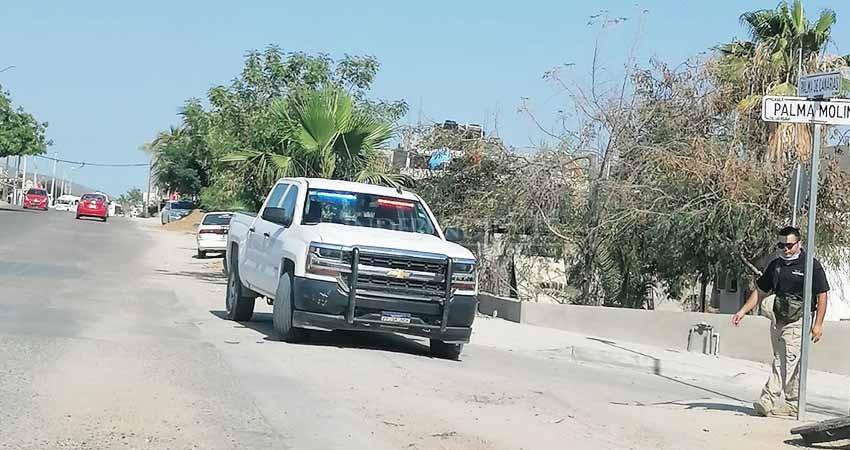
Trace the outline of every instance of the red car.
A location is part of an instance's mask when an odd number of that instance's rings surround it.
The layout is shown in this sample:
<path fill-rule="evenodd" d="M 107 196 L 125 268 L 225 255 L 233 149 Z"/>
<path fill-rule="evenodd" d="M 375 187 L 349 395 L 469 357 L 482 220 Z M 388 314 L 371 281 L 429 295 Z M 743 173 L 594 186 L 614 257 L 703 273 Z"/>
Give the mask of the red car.
<path fill-rule="evenodd" d="M 23 209 L 36 209 L 47 210 L 49 202 L 47 192 L 43 189 L 34 188 L 28 190 L 25 195 L 23 203 Z"/>
<path fill-rule="evenodd" d="M 78 220 L 82 217 L 97 217 L 102 219 L 102 221 L 106 222 L 108 217 L 108 208 L 107 199 L 104 194 L 96 193 L 89 193 L 82 196 L 77 206 L 76 217 Z"/>

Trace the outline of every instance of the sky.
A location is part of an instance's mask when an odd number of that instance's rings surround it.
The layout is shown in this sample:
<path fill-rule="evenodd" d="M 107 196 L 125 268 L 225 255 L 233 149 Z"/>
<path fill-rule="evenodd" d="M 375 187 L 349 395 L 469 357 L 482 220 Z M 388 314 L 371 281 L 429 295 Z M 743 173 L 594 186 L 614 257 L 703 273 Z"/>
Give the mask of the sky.
<path fill-rule="evenodd" d="M 517 111 L 525 98 L 544 126 L 551 126 L 566 101 L 542 75 L 551 68 L 568 64 L 571 79 L 587 79 L 597 38 L 604 72 L 613 81 L 636 42 L 635 62 L 646 66 L 652 57 L 674 65 L 702 54 L 719 43 L 746 36 L 737 18 L 746 10 L 776 7 L 777 1 L 692 0 L 618 1 L 614 0 L 493 2 L 432 0 L 428 2 L 371 1 L 351 2 L 328 0 L 317 2 L 185 0 L 180 2 L 157 0 L 138 2 L 45 0 L 38 2 L 6 2 L 0 34 L 0 70 L 0 85 L 11 92 L 13 101 L 49 124 L 47 135 L 55 144 L 48 150 L 63 159 L 101 163 L 139 163 L 147 160 L 139 145 L 153 138 L 157 131 L 179 123 L 178 110 L 187 98 L 204 97 L 209 87 L 226 83 L 240 73 L 245 52 L 275 44 L 287 51 L 325 52 L 336 58 L 348 54 L 373 54 L 382 65 L 370 96 L 385 99 L 406 99 L 411 109 L 403 123 L 451 120 L 480 124 L 518 149 L 532 147 L 544 137 L 527 115 Z M 115 195 L 134 187 L 146 188 L 147 168 L 76 168 L 73 180 Z M 810 20 L 825 6 L 836 10 L 838 17 L 830 53 L 849 53 L 850 33 L 850 4 L 811 0 L 804 3 Z M 598 25 L 589 25 L 590 17 L 607 10 L 609 16 L 629 19 L 601 33 Z M 39 172 L 50 173 L 52 163 L 42 160 L 37 163 Z M 59 172 L 68 171 L 71 165 L 62 165 Z"/>

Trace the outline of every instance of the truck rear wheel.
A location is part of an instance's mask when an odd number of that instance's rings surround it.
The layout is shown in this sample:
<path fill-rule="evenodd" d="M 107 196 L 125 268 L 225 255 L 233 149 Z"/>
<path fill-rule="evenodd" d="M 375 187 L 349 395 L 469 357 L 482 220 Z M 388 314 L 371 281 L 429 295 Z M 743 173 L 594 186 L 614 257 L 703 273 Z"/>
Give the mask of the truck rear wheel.
<path fill-rule="evenodd" d="M 284 273 L 280 277 L 276 294 L 273 304 L 273 327 L 278 340 L 289 342 L 296 342 L 302 339 L 304 330 L 297 328 L 292 325 L 293 304 L 293 288 L 292 275 L 288 273 Z"/>
<path fill-rule="evenodd" d="M 243 286 L 238 274 L 238 270 L 234 261 L 233 268 L 229 273 L 226 298 L 226 314 L 228 319 L 236 321 L 249 321 L 252 317 L 255 304 L 255 298 L 247 294 L 246 290 Z"/>
<path fill-rule="evenodd" d="M 447 343 L 434 339 L 430 339 L 430 349 L 433 356 L 444 359 L 453 360 L 459 360 L 463 348 L 463 344 L 455 344 Z"/>

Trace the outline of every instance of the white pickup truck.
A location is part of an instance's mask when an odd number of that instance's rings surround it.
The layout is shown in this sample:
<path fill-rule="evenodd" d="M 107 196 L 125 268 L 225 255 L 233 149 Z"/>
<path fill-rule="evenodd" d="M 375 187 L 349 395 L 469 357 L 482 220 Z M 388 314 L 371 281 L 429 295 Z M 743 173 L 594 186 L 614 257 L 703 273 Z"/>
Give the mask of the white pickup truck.
<path fill-rule="evenodd" d="M 464 343 L 469 342 L 477 304 L 476 260 L 469 250 L 451 241 L 459 239 L 460 231 L 450 228 L 443 232 L 425 202 L 412 192 L 374 185 L 323 179 L 294 178 L 280 180 L 274 185 L 257 215 L 236 213 L 231 220 L 227 243 L 226 266 L 228 277 L 226 308 L 228 319 L 247 322 L 252 317 L 256 297 L 265 297 L 273 306 L 273 323 L 278 339 L 297 341 L 305 329 L 330 330 L 343 329 L 391 332 L 430 338 L 432 355 L 458 360 Z"/>

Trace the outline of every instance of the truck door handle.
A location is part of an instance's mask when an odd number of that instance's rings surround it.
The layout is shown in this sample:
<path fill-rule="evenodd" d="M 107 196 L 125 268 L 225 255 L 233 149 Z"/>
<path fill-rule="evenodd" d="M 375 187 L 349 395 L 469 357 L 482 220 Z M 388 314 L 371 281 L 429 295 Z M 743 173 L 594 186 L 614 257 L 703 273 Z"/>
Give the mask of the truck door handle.
<path fill-rule="evenodd" d="M 265 238 L 270 238 L 270 233 L 266 232 L 264 233 L 263 234 Z"/>
<path fill-rule="evenodd" d="M 251 233 L 255 232 L 255 228 L 254 227 L 250 227 L 248 230 L 249 233 Z"/>

